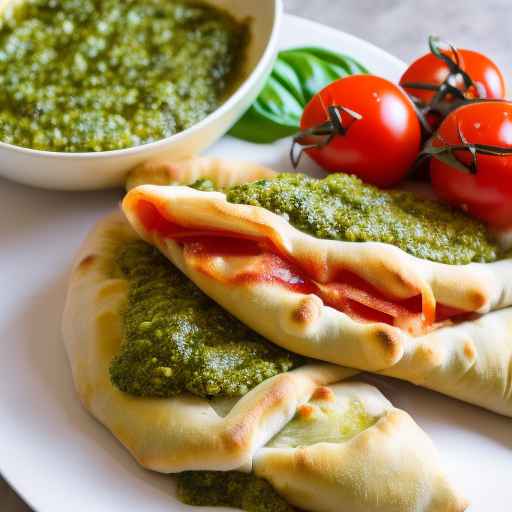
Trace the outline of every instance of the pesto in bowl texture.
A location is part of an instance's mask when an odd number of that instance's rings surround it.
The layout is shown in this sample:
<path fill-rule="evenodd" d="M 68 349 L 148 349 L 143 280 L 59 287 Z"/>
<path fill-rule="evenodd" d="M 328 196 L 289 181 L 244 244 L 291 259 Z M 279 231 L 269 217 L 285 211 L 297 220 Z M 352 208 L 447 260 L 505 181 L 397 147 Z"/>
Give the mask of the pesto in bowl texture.
<path fill-rule="evenodd" d="M 197 123 L 215 110 L 232 91 L 238 81 L 249 36 L 247 24 L 236 21 L 230 14 L 205 3 L 179 0 L 25 0 L 7 4 L 0 18 L 0 141 L 27 148 L 58 152 L 95 152 L 122 149 L 160 140 L 184 130 Z"/>

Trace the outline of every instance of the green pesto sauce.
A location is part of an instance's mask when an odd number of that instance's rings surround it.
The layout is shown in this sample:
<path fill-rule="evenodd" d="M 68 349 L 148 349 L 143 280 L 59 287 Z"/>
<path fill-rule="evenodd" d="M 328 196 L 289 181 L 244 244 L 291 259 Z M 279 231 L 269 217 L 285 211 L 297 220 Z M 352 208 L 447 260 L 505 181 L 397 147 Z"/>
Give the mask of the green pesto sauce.
<path fill-rule="evenodd" d="M 203 472 L 185 472 L 178 475 L 178 498 L 186 504 L 200 506 L 223 506 L 239 508 L 248 512 L 294 512 L 296 509 L 289 505 L 286 500 L 277 493 L 269 482 L 252 474 L 246 474 L 234 471 L 228 472 L 215 472 L 211 471 Z"/>
<path fill-rule="evenodd" d="M 182 0 L 25 0 L 13 7 L 7 7 L 0 22 L 0 140 L 15 145 L 42 150 L 72 152 L 88 152 L 121 149 L 162 139 L 183 130 L 200 121 L 215 109 L 231 91 L 238 78 L 248 37 L 248 25 L 236 22 L 228 13 L 202 3 Z"/>
<path fill-rule="evenodd" d="M 178 474 L 178 498 L 186 504 L 200 506 L 225 506 L 239 508 L 248 512 L 292 512 L 296 510 L 277 492 L 269 482 L 252 474 L 246 474 L 238 472 L 209 472 L 195 471 Z M 339 443 L 346 441 L 375 424 L 378 418 L 369 415 L 360 401 L 351 401 L 346 409 L 341 410 L 329 402 L 312 400 L 309 404 L 313 409 L 313 415 L 305 417 L 298 414 L 266 445 L 269 447 L 282 448 L 307 446 L 323 442 Z"/>
<path fill-rule="evenodd" d="M 285 217 L 293 226 L 318 238 L 356 242 L 372 241 L 392 244 L 417 257 L 447 264 L 465 264 L 473 262 L 491 262 L 501 257 L 498 246 L 482 223 L 457 210 L 436 201 L 424 199 L 405 191 L 383 191 L 373 186 L 365 184 L 354 176 L 340 173 L 330 175 L 324 179 L 320 180 L 301 174 L 281 174 L 276 177 L 234 187 L 227 191 L 227 198 L 229 202 L 260 206 Z"/>
<path fill-rule="evenodd" d="M 211 179 L 207 178 L 200 178 L 190 185 L 190 187 L 200 191 L 204 191 L 208 192 L 217 191 L 219 190 L 219 188 Z"/>
<path fill-rule="evenodd" d="M 313 413 L 310 418 L 297 414 L 266 446 L 278 448 L 308 446 L 322 442 L 339 443 L 346 441 L 375 424 L 378 418 L 372 416 L 368 414 L 361 402 L 353 400 L 345 410 L 340 410 L 325 402 L 309 402 L 313 407 Z"/>
<path fill-rule="evenodd" d="M 110 368 L 111 379 L 114 385 L 124 392 L 140 396 L 161 397 L 171 397 L 186 391 L 202 397 L 225 396 L 241 396 L 266 379 L 300 365 L 303 359 L 272 344 L 251 330 L 224 310 L 202 292 L 184 275 L 153 247 L 141 241 L 134 241 L 122 246 L 117 255 L 117 270 L 129 283 L 128 298 L 123 318 L 124 340 L 119 354 L 113 361 Z"/>

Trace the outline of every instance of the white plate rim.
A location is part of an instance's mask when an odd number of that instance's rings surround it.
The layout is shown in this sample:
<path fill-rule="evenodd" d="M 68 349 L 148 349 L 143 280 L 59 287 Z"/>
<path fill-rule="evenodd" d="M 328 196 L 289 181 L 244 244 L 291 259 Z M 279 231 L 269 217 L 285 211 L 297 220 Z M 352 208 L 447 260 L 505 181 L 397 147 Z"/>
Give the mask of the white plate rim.
<path fill-rule="evenodd" d="M 347 44 L 351 47 L 358 48 L 358 55 L 362 55 L 366 52 L 371 52 L 376 58 L 381 59 L 383 68 L 391 67 L 395 76 L 400 74 L 406 66 L 403 62 L 374 45 L 349 34 L 296 16 L 286 15 L 283 21 L 282 32 L 292 29 L 304 32 L 309 30 L 315 32 L 321 31 L 326 34 Z M 36 507 L 42 500 L 37 490 L 31 487 L 29 477 L 17 477 L 10 471 L 8 462 L 3 458 L 0 451 L 0 472 L 8 483 L 24 500 L 30 506 L 39 512 L 57 512 L 46 507 Z M 463 417 L 471 417 L 472 407 L 455 401 L 439 401 L 436 395 L 424 392 L 425 400 L 433 409 L 439 405 L 445 408 L 450 407 L 454 409 L 454 414 Z M 254 146 L 254 159 L 263 157 L 266 150 L 265 146 L 259 147 Z M 457 456 L 463 453 L 464 446 L 462 442 L 454 441 L 453 450 Z M 219 149 L 222 150 L 223 142 L 226 148 L 234 146 L 236 141 L 227 139 L 221 142 Z M 391 395 L 391 401 L 393 401 L 393 387 L 382 388 L 387 396 Z M 428 433 L 432 426 L 429 418 L 424 426 Z M 491 415 L 483 411 L 478 410 L 478 414 Z M 174 510 L 171 502 L 169 504 L 168 511 Z M 410 408 L 414 410 L 414 404 L 406 403 Z M 196 509 L 204 511 L 225 509 Z M 370 72 L 375 69 L 370 65 Z M 3 397 L 0 394 L 0 405 Z M 512 501 L 512 493 L 508 499 Z M 4 437 L 3 442 L 9 442 Z M 507 445 L 512 449 L 512 443 Z M 495 512 L 499 512 L 497 508 L 494 508 Z M 40 192 L 30 191 L 35 194 Z M 2 432 L 0 423 L 0 433 Z M 509 488 L 507 492 L 512 492 Z M 63 504 L 63 509 L 67 505 Z"/>

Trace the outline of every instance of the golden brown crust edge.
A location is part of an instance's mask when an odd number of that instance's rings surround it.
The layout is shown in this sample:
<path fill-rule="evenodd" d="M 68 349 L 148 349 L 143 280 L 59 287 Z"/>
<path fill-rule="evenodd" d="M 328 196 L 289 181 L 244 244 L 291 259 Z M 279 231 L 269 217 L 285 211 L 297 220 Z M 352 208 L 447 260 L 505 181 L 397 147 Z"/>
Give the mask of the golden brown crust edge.
<path fill-rule="evenodd" d="M 254 470 L 256 474 L 269 480 L 277 490 L 293 504 L 302 508 L 306 502 L 309 509 L 327 512 L 346 510 L 353 512 L 411 512 L 420 510 L 424 512 L 463 512 L 469 503 L 456 492 L 444 474 L 439 469 L 438 457 L 434 446 L 426 434 L 419 428 L 408 414 L 392 407 L 374 425 L 348 441 L 340 444 L 320 443 L 295 449 L 283 448 L 263 448 L 255 455 Z"/>
<path fill-rule="evenodd" d="M 142 237 L 145 231 L 137 222 L 134 210 L 138 201 L 147 201 L 157 205 L 163 213 L 179 225 L 229 231 L 235 234 L 269 239 L 281 250 L 295 261 L 306 266 L 314 279 L 322 283 L 329 282 L 340 269 L 351 271 L 384 293 L 402 300 L 421 293 L 429 306 L 434 306 L 435 302 L 467 311 L 482 313 L 512 305 L 512 258 L 488 264 L 449 265 L 416 258 L 391 245 L 377 242 L 348 242 L 318 239 L 299 231 L 278 215 L 259 207 L 229 203 L 222 193 L 207 193 L 180 186 L 164 187 L 145 185 L 132 190 L 125 198 L 123 207 L 130 221 Z"/>
<path fill-rule="evenodd" d="M 63 317 L 62 331 L 78 395 L 84 406 L 117 437 L 144 467 L 163 472 L 174 472 L 192 469 L 204 470 L 208 469 L 223 470 L 250 467 L 253 453 L 285 425 L 293 415 L 298 405 L 307 401 L 317 386 L 337 381 L 356 372 L 328 364 L 311 365 L 266 381 L 242 398 L 225 418 L 219 417 L 206 400 L 187 395 L 165 400 L 137 398 L 121 392 L 111 384 L 108 369 L 111 361 L 119 349 L 122 337 L 121 312 L 127 293 L 126 281 L 111 276 L 112 258 L 110 248 L 113 242 L 133 239 L 136 235 L 119 214 L 114 214 L 98 224 L 82 246 L 72 272 Z"/>
<path fill-rule="evenodd" d="M 509 368 L 512 358 L 512 338 L 507 327 L 510 307 L 489 315 L 489 331 L 473 330 L 471 321 L 441 329 L 445 333 L 444 363 L 438 366 L 433 359 L 427 364 L 418 364 L 427 341 L 436 339 L 436 331 L 418 338 L 410 336 L 398 328 L 382 324 L 365 324 L 354 321 L 342 313 L 325 306 L 316 296 L 306 296 L 269 283 L 232 285 L 213 279 L 204 273 L 196 262 L 184 256 L 182 248 L 173 242 L 146 232 L 136 215 L 135 206 L 140 199 L 154 201 L 169 212 L 170 217 L 188 223 L 229 230 L 251 236 L 271 233 L 280 247 L 285 247 L 294 256 L 302 252 L 305 258 L 317 260 L 319 268 L 350 263 L 359 269 L 371 283 L 375 274 L 379 274 L 382 283 L 389 277 L 388 260 L 405 272 L 411 267 L 411 276 L 421 276 L 421 286 L 428 286 L 434 294 L 453 286 L 456 298 L 465 297 L 463 306 L 482 304 L 483 298 L 487 296 L 485 308 L 500 307 L 510 302 L 512 282 L 508 275 L 511 271 L 512 259 L 489 264 L 474 264 L 463 266 L 449 266 L 416 259 L 393 247 L 382 244 L 357 244 L 318 240 L 298 232 L 281 218 L 263 209 L 227 203 L 221 193 L 202 193 L 183 187 L 142 187 L 130 192 L 124 202 L 124 209 L 130 221 L 141 236 L 158 247 L 211 297 L 252 328 L 278 344 L 292 351 L 341 365 L 372 371 L 378 371 L 414 382 L 512 417 L 511 374 Z M 457 333 L 472 332 L 477 362 L 473 365 L 473 351 L 460 351 Z M 228 258 L 215 258 L 219 271 L 227 277 L 234 267 L 240 270 L 240 263 L 231 264 Z M 461 369 L 470 368 L 464 374 L 464 386 L 460 386 Z M 404 287 L 398 283 L 394 291 L 403 293 Z M 391 251 L 388 259 L 382 257 L 384 251 Z"/>
<path fill-rule="evenodd" d="M 360 463 L 366 456 L 367 444 L 416 447 L 419 442 L 424 443 L 425 434 L 410 420 L 411 437 L 406 439 L 401 431 L 389 431 L 385 443 L 380 440 L 383 421 L 390 414 L 400 414 L 376 389 L 369 385 L 353 382 L 328 388 L 322 386 L 354 375 L 354 371 L 330 365 L 312 365 L 269 379 L 243 397 L 225 417 L 218 416 L 206 400 L 187 395 L 170 400 L 135 398 L 118 391 L 110 384 L 108 366 L 121 341 L 119 310 L 126 299 L 126 282 L 111 276 L 112 258 L 111 249 L 120 241 L 132 239 L 135 235 L 119 215 L 115 214 L 100 223 L 84 243 L 73 269 L 63 320 L 63 332 L 77 392 L 85 407 L 116 436 L 144 467 L 165 473 L 189 470 L 210 470 L 250 469 L 254 456 L 259 474 L 266 476 L 280 489 L 280 478 L 286 477 L 293 482 L 283 494 L 296 504 L 301 498 L 302 481 L 306 468 L 309 488 L 320 489 L 327 485 L 326 499 L 334 493 L 337 504 L 354 499 L 347 494 L 346 483 L 336 477 L 338 465 L 355 471 L 356 484 L 367 488 L 369 497 L 379 493 L 374 481 L 366 477 L 367 469 Z M 377 424 L 343 445 L 319 443 L 306 449 L 313 464 L 289 465 L 289 461 L 304 460 L 302 448 L 296 453 L 292 448 L 283 460 L 280 449 L 260 448 L 291 419 L 299 407 L 311 398 L 324 396 L 329 388 L 341 394 L 349 390 L 374 414 L 383 415 Z M 449 507 L 460 499 L 438 468 L 434 447 L 418 454 L 422 467 L 432 468 L 427 472 L 411 474 L 405 466 L 396 470 L 394 490 L 405 492 L 403 497 L 390 493 L 381 496 L 381 502 L 377 504 L 362 497 L 366 512 L 386 512 L 392 504 L 394 512 L 413 510 L 404 507 L 412 498 L 419 507 L 425 495 Z M 339 510 L 310 497 L 302 505 L 311 510 L 339 512 Z M 424 495 L 408 498 L 407 486 L 424 488 Z M 385 464 L 387 455 L 383 450 L 381 459 Z M 428 508 L 424 512 L 434 512 L 438 509 Z M 354 459 L 351 466 L 346 456 Z M 463 508 L 445 508 L 455 511 Z"/>
<path fill-rule="evenodd" d="M 222 158 L 196 156 L 176 161 L 160 160 L 147 162 L 131 171 L 127 177 L 126 186 L 127 191 L 141 185 L 148 184 L 165 186 L 178 184 L 189 185 L 201 178 L 210 178 L 221 188 L 230 187 L 236 185 L 274 176 L 275 171 L 260 165 L 249 162 L 229 160 Z"/>

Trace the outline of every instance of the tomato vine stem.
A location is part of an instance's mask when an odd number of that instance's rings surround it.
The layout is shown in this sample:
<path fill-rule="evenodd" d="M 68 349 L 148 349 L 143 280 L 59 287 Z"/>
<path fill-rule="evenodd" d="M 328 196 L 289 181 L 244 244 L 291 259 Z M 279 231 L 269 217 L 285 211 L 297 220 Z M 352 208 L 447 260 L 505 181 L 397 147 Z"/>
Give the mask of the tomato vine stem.
<path fill-rule="evenodd" d="M 298 134 L 294 136 L 290 152 L 290 158 L 294 169 L 297 168 L 304 152 L 310 149 L 321 149 L 329 144 L 336 135 L 345 136 L 353 123 L 363 119 L 362 115 L 348 108 L 338 105 L 333 105 L 328 107 L 327 111 L 329 119 L 325 122 L 321 124 L 299 132 Z M 347 114 L 350 120 L 347 125 L 344 124 L 343 113 Z M 298 145 L 302 146 L 297 154 L 296 149 Z M 319 139 L 314 142 L 309 141 Z"/>
<path fill-rule="evenodd" d="M 416 167 L 421 162 L 427 158 L 435 158 L 463 172 L 468 172 L 473 175 L 477 173 L 478 169 L 478 155 L 502 156 L 500 157 L 512 156 L 512 147 L 507 147 L 484 144 L 474 143 L 469 142 L 462 131 L 460 124 L 457 124 L 457 131 L 460 141 L 458 144 L 450 144 L 438 133 L 431 137 L 418 157 Z M 471 153 L 471 162 L 469 165 L 462 162 L 458 159 L 455 152 L 463 151 Z M 441 142 L 442 146 L 433 146 L 436 140 Z"/>
<path fill-rule="evenodd" d="M 405 82 L 400 85 L 406 89 L 429 91 L 436 92 L 430 102 L 426 103 L 413 94 L 408 94 L 415 105 L 422 125 L 427 134 L 432 134 L 432 129 L 426 118 L 428 114 L 436 114 L 442 117 L 461 106 L 474 101 L 481 101 L 486 99 L 485 89 L 474 82 L 467 72 L 463 69 L 459 50 L 452 44 L 443 42 L 439 37 L 430 35 L 429 40 L 429 47 L 432 54 L 442 61 L 448 66 L 449 72 L 444 81 L 440 84 L 417 82 Z M 463 88 L 455 85 L 462 79 Z"/>

